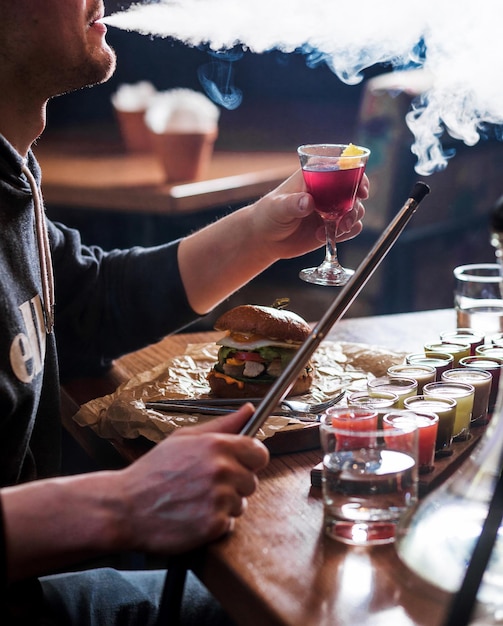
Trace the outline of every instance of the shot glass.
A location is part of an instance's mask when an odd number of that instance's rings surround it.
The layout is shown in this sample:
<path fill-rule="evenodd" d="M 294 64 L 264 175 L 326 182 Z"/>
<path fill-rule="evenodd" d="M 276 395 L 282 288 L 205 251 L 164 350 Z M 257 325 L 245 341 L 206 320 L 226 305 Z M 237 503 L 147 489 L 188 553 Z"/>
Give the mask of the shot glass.
<path fill-rule="evenodd" d="M 324 513 L 324 527 L 326 535 L 347 544 L 356 545 L 367 545 L 386 544 L 394 541 L 396 525 L 404 513 L 417 502 L 418 480 L 418 443 L 417 426 L 410 423 L 374 430 L 346 430 L 333 421 L 332 417 L 328 412 L 321 417 L 320 434 L 323 456 L 322 486 Z"/>
<path fill-rule="evenodd" d="M 503 346 L 500 346 L 492 344 L 484 345 L 476 347 L 475 355 L 481 356 L 485 356 L 503 358 Z"/>
<path fill-rule="evenodd" d="M 495 408 L 498 394 L 501 370 L 503 367 L 503 359 L 498 357 L 475 355 L 476 356 L 464 358 L 460 360 L 460 367 L 472 368 L 485 370 L 490 372 L 492 376 L 491 390 L 489 399 L 488 414 L 489 420 Z"/>
<path fill-rule="evenodd" d="M 461 367 L 447 371 L 442 374 L 442 380 L 448 382 L 453 381 L 467 383 L 474 387 L 474 398 L 471 422 L 470 426 L 480 426 L 488 423 L 488 413 L 489 399 L 491 390 L 492 376 L 489 371 L 480 370 L 473 368 Z"/>
<path fill-rule="evenodd" d="M 436 372 L 436 376 L 435 380 L 441 380 L 441 374 L 445 371 L 452 368 L 454 359 L 452 355 L 445 352 L 431 352 L 427 355 L 423 352 L 419 353 L 411 353 L 406 356 L 406 363 L 410 364 L 427 365 L 435 367 Z"/>
<path fill-rule="evenodd" d="M 457 367 L 460 359 L 470 355 L 471 348 L 469 343 L 465 342 L 443 341 L 425 344 L 424 349 L 425 353 L 427 356 L 435 352 L 445 352 L 453 356 L 453 367 Z"/>
<path fill-rule="evenodd" d="M 376 410 L 368 407 L 330 407 L 325 413 L 327 423 L 331 423 L 332 425 L 348 432 L 360 432 L 375 431 L 378 427 L 378 414 Z M 339 443 L 343 440 L 341 438 Z"/>
<path fill-rule="evenodd" d="M 435 450 L 439 419 L 438 415 L 432 412 L 417 412 L 409 410 L 404 410 L 385 414 L 383 417 L 383 428 L 400 427 L 402 424 L 411 423 L 418 427 L 418 468 L 419 474 L 423 474 L 431 472 L 434 468 Z"/>
<path fill-rule="evenodd" d="M 488 344 L 500 347 L 503 347 L 503 332 L 499 332 L 491 335 L 488 338 Z"/>
<path fill-rule="evenodd" d="M 501 290 L 501 275 L 499 263 L 486 263 L 457 266 L 453 271 L 455 280 L 454 297 L 454 305 L 456 313 L 458 327 L 469 328 L 480 331 L 485 336 L 503 331 L 503 300 Z"/>
<path fill-rule="evenodd" d="M 371 393 L 364 391 L 355 391 L 348 396 L 347 403 L 349 407 L 357 407 L 371 409 L 377 411 L 378 415 L 378 427 L 382 428 L 382 416 L 393 409 L 397 408 L 399 399 L 396 393 L 385 391 L 376 391 Z"/>
<path fill-rule="evenodd" d="M 477 330 L 468 328 L 458 328 L 456 329 L 440 333 L 440 341 L 470 343 L 470 354 L 474 355 L 477 347 L 484 345 L 485 341 L 485 335 Z"/>
<path fill-rule="evenodd" d="M 404 403 L 405 408 L 417 413 L 430 412 L 437 414 L 439 418 L 435 448 L 435 457 L 440 458 L 452 455 L 453 453 L 452 447 L 454 423 L 456 412 L 456 401 L 451 398 L 443 396 L 432 396 L 418 395 L 406 399 Z"/>
<path fill-rule="evenodd" d="M 387 371 L 388 376 L 392 377 L 395 376 L 403 376 L 414 379 L 418 382 L 417 390 L 417 394 L 422 394 L 422 390 L 425 384 L 429 382 L 434 382 L 436 379 L 436 370 L 434 366 L 415 363 L 413 364 L 406 364 L 390 366 Z"/>
<path fill-rule="evenodd" d="M 474 388 L 471 384 L 454 381 L 440 381 L 425 385 L 422 395 L 429 396 L 445 396 L 456 401 L 455 420 L 453 430 L 453 441 L 463 441 L 468 439 L 470 435 L 470 426 L 474 401 Z"/>
<path fill-rule="evenodd" d="M 410 377 L 398 376 L 384 376 L 372 379 L 367 382 L 367 389 L 370 395 L 376 392 L 386 391 L 390 391 L 394 393 L 398 396 L 398 403 L 397 408 L 404 408 L 404 399 L 417 394 L 417 389 L 418 385 L 416 380 Z"/>

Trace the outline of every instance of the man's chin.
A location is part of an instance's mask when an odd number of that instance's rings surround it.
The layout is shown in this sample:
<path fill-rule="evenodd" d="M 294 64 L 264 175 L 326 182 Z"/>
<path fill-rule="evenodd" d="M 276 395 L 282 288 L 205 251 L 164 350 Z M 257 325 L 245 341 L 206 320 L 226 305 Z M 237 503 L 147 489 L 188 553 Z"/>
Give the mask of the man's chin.
<path fill-rule="evenodd" d="M 92 81 L 89 85 L 100 84 L 105 82 L 111 78 L 115 71 L 117 63 L 117 57 L 115 52 L 108 44 L 105 49 L 104 54 L 100 62 L 95 64 L 96 68 L 96 80 Z"/>
<path fill-rule="evenodd" d="M 104 55 L 99 59 L 94 59 L 86 64 L 86 65 L 73 72 L 73 78 L 69 78 L 66 86 L 62 86 L 62 90 L 53 95 L 55 96 L 77 91 L 81 89 L 101 84 L 109 80 L 115 71 L 116 67 L 116 53 L 110 48 L 108 48 L 108 54 Z"/>

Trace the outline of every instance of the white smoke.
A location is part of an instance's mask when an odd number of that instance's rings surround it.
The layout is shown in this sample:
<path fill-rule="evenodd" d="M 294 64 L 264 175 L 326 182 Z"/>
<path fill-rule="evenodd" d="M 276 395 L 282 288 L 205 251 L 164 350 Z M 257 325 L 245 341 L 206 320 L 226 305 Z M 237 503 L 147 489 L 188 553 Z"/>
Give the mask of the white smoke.
<path fill-rule="evenodd" d="M 442 149 L 441 139 L 444 132 L 470 145 L 477 143 L 486 125 L 503 125 L 503 0 L 476 1 L 470 0 L 424 0 L 417 2 L 405 0 L 258 0 L 247 2 L 232 0 L 160 0 L 153 3 L 134 5 L 126 11 L 104 18 L 105 23 L 123 29 L 156 36 L 173 38 L 192 46 L 207 45 L 212 51 L 224 51 L 241 47 L 257 54 L 277 49 L 286 53 L 303 51 L 307 56 L 321 57 L 340 79 L 349 84 L 357 84 L 362 78 L 362 70 L 381 63 L 390 63 L 398 69 L 415 64 L 431 73 L 432 85 L 407 116 L 407 122 L 414 135 L 412 150 L 417 156 L 416 172 L 424 175 L 446 166 L 447 158 Z"/>

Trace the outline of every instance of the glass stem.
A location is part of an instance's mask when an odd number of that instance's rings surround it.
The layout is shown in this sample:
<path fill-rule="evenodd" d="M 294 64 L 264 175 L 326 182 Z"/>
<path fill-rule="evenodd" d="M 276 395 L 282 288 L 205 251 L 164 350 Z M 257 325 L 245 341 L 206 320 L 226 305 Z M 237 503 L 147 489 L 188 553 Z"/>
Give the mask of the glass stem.
<path fill-rule="evenodd" d="M 325 220 L 324 222 L 326 238 L 326 243 L 325 264 L 328 264 L 332 266 L 340 266 L 337 255 L 336 236 L 338 228 L 339 220 Z"/>

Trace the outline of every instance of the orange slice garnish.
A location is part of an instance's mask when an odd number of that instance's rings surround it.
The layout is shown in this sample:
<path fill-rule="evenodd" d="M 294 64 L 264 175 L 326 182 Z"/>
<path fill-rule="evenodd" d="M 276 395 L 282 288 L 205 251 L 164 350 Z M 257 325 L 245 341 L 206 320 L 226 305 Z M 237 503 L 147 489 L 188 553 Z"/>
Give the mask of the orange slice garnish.
<path fill-rule="evenodd" d="M 351 169 L 359 165 L 359 161 L 353 158 L 349 158 L 345 159 L 344 157 L 351 157 L 360 156 L 364 154 L 364 150 L 351 143 L 346 146 L 346 147 L 341 154 L 338 164 L 340 169 Z"/>

